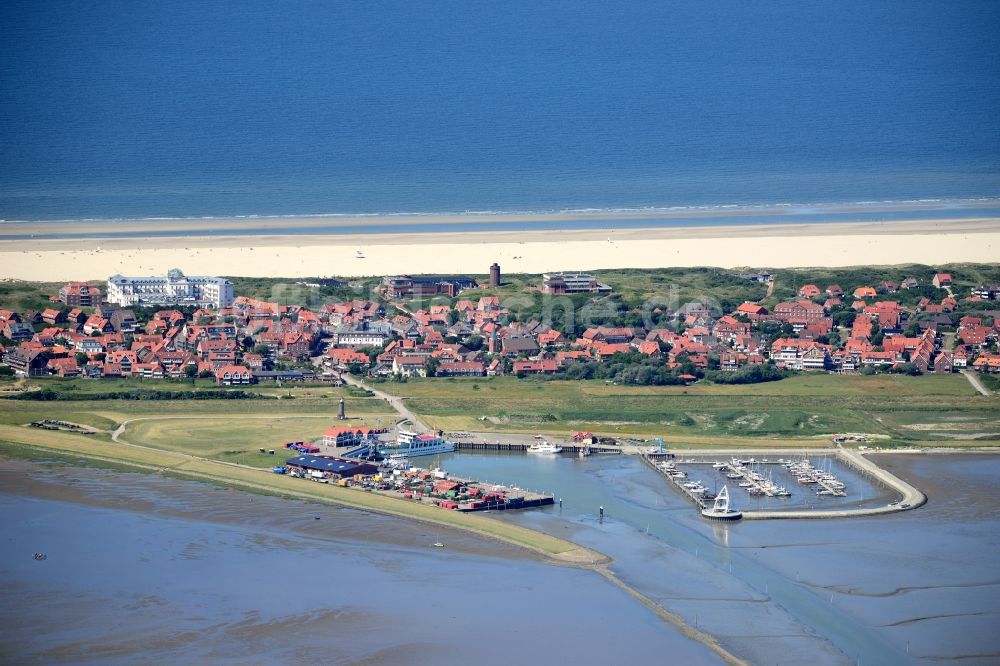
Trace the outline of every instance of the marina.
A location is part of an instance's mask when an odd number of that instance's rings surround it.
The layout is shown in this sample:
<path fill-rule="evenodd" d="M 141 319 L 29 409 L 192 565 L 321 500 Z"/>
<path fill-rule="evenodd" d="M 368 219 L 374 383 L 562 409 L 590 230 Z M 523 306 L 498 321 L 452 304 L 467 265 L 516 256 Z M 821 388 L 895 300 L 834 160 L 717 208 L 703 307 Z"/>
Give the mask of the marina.
<path fill-rule="evenodd" d="M 913 509 L 926 503 L 926 496 L 914 487 L 877 466 L 858 452 L 837 449 L 812 453 L 824 456 L 824 462 L 817 465 L 803 457 L 755 458 L 743 453 L 722 463 L 718 457 L 678 458 L 672 454 L 649 451 L 640 456 L 645 463 L 664 477 L 702 512 L 710 509 L 720 487 L 725 488 L 728 499 L 730 485 L 745 490 L 752 508 L 742 510 L 742 518 L 749 519 L 805 518 L 831 518 L 882 514 Z M 857 496 L 848 496 L 848 485 L 858 488 Z M 783 456 L 794 456 L 791 452 L 779 452 Z"/>

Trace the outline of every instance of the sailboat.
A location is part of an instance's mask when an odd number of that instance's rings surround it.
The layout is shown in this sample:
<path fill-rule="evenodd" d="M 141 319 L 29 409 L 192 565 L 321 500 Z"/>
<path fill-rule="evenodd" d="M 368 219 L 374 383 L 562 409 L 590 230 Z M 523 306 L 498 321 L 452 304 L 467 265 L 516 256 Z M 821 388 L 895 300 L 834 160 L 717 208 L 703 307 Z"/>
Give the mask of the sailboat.
<path fill-rule="evenodd" d="M 728 487 L 724 485 L 715 498 L 711 507 L 702 510 L 702 515 L 707 518 L 714 520 L 734 521 L 742 518 L 742 512 L 731 510 L 729 504 L 729 500 Z"/>

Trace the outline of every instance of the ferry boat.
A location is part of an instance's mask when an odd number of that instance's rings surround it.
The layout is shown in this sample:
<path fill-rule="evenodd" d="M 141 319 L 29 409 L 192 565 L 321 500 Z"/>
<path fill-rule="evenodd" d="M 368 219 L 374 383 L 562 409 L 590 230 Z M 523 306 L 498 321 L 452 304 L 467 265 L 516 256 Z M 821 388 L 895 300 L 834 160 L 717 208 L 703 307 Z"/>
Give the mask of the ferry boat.
<path fill-rule="evenodd" d="M 381 452 L 390 460 L 452 452 L 456 449 L 454 443 L 447 441 L 438 435 L 430 434 L 419 434 L 407 431 L 400 431 L 395 446 L 382 447 Z"/>
<path fill-rule="evenodd" d="M 557 454 L 562 452 L 562 447 L 560 446 L 551 444 L 546 441 L 542 441 L 530 445 L 527 450 L 528 453 L 545 454 Z"/>
<path fill-rule="evenodd" d="M 701 513 L 705 517 L 713 520 L 732 521 L 738 520 L 742 518 L 742 512 L 730 509 L 729 502 L 728 488 L 725 485 L 714 499 L 713 504 L 710 508 L 703 509 Z"/>

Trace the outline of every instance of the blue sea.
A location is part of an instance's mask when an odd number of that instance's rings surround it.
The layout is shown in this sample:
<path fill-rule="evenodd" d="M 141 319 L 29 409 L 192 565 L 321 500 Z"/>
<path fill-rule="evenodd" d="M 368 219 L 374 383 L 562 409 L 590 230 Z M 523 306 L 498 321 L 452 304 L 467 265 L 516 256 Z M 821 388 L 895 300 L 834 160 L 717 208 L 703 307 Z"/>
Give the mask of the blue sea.
<path fill-rule="evenodd" d="M 939 199 L 943 206 L 1000 195 L 1000 5 L 993 0 L 949 2 L 675 2 L 648 0 L 612 3 L 582 0 L 481 3 L 450 1 L 297 2 L 236 1 L 139 3 L 111 0 L 93 3 L 5 0 L 0 6 L 0 220 L 522 211 L 606 210 L 714 206 L 826 205 Z"/>

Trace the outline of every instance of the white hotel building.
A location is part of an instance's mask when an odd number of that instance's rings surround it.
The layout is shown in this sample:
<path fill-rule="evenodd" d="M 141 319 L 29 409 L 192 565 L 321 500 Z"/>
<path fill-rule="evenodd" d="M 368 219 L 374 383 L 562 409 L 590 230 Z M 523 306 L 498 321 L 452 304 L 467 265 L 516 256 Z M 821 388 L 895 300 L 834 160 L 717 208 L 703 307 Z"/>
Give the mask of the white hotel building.
<path fill-rule="evenodd" d="M 216 308 L 231 306 L 235 297 L 233 284 L 225 278 L 201 276 L 186 276 L 177 268 L 169 270 L 166 277 L 127 277 L 120 275 L 109 277 L 107 284 L 107 300 L 124 306 L 143 305 L 185 305 Z"/>

